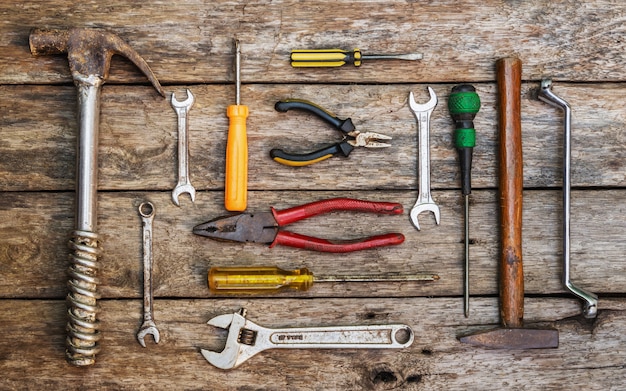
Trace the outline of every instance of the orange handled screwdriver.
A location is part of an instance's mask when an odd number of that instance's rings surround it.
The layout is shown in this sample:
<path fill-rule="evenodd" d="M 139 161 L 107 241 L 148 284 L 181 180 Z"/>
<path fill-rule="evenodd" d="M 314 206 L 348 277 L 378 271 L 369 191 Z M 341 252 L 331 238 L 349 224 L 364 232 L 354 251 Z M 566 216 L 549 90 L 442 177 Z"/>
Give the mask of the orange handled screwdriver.
<path fill-rule="evenodd" d="M 286 270 L 271 266 L 265 266 L 257 267 L 211 267 L 208 274 L 208 282 L 211 292 L 222 294 L 247 294 L 275 292 L 287 288 L 304 291 L 310 289 L 314 282 L 401 282 L 424 281 L 436 281 L 440 278 L 437 274 L 423 273 L 408 275 L 391 275 L 382 277 L 376 276 L 332 276 L 316 277 L 306 268 L 291 270 Z"/>
<path fill-rule="evenodd" d="M 245 211 L 247 204 L 247 185 L 248 163 L 248 150 L 246 128 L 246 121 L 249 111 L 247 106 L 241 104 L 241 82 L 240 78 L 241 68 L 240 61 L 241 53 L 239 40 L 235 40 L 236 55 L 235 60 L 236 98 L 236 104 L 228 106 L 227 111 L 227 115 L 229 119 L 229 127 L 226 150 L 225 185 L 225 208 L 230 211 Z"/>

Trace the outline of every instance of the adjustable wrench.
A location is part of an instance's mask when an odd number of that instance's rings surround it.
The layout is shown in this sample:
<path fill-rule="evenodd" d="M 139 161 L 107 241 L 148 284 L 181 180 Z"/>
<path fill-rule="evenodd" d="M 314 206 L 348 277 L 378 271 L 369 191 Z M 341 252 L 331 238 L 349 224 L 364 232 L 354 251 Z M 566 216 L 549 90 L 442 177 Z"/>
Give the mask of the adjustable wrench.
<path fill-rule="evenodd" d="M 415 117 L 418 123 L 419 165 L 419 182 L 418 197 L 416 202 L 410 213 L 411 220 L 417 230 L 420 230 L 418 215 L 424 211 L 432 211 L 435 217 L 436 224 L 440 225 L 440 212 L 439 208 L 432 199 L 430 191 L 430 164 L 429 139 L 430 117 L 438 102 L 436 94 L 432 88 L 428 87 L 430 95 L 430 100 L 425 104 L 417 104 L 411 91 L 409 95 L 409 106 Z"/>
<path fill-rule="evenodd" d="M 540 89 L 538 95 L 538 99 L 564 111 L 564 131 L 563 174 L 563 253 L 564 267 L 563 282 L 565 287 L 573 294 L 584 301 L 583 314 L 585 318 L 595 318 L 597 314 L 598 296 L 595 294 L 578 287 L 570 280 L 570 204 L 571 176 L 570 172 L 571 160 L 571 110 L 568 103 L 554 94 L 551 89 L 552 83 L 550 79 L 542 80 Z"/>
<path fill-rule="evenodd" d="M 336 348 L 404 348 L 409 346 L 413 343 L 414 337 L 413 331 L 409 326 L 401 324 L 360 326 L 348 326 L 301 328 L 271 329 L 260 326 L 246 319 L 246 310 L 242 309 L 239 313 L 220 315 L 209 320 L 207 324 L 229 330 L 225 348 L 220 352 L 201 349 L 201 353 L 210 364 L 222 369 L 234 369 L 250 358 L 262 351 L 274 348 L 317 348 L 321 349 Z"/>
<path fill-rule="evenodd" d="M 188 128 L 188 113 L 194 102 L 194 97 L 188 88 L 187 91 L 187 99 L 183 101 L 176 100 L 175 93 L 172 93 L 171 104 L 178 116 L 178 182 L 172 193 L 172 199 L 175 205 L 180 206 L 178 200 L 179 194 L 188 193 L 193 203 L 195 200 L 195 188 L 191 185 L 188 167 L 188 140 L 187 136 Z"/>
<path fill-rule="evenodd" d="M 152 223 L 155 213 L 155 209 L 152 203 L 148 202 L 144 202 L 137 208 L 142 219 L 143 231 L 143 265 L 144 287 L 143 322 L 137 334 L 137 339 L 142 346 L 146 347 L 144 339 L 146 335 L 150 334 L 154 336 L 155 343 L 159 343 L 160 335 L 153 318 L 153 307 L 152 303 L 153 299 L 152 288 L 152 237 Z"/>

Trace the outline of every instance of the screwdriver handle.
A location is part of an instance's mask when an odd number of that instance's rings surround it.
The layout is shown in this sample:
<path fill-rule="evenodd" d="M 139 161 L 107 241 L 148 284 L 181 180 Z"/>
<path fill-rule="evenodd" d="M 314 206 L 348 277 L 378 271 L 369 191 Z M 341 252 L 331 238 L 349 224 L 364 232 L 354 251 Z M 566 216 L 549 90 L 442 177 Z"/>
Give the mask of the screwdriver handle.
<path fill-rule="evenodd" d="M 225 208 L 230 211 L 245 211 L 247 204 L 248 154 L 248 149 L 246 127 L 246 120 L 248 116 L 248 107 L 244 105 L 230 105 L 227 109 L 227 115 L 230 121 L 227 140 L 226 155 L 225 182 Z"/>
<path fill-rule="evenodd" d="M 459 154 L 462 182 L 462 194 L 467 195 L 471 193 L 471 172 L 473 149 L 475 145 L 476 137 L 476 133 L 473 121 L 480 108 L 481 104 L 480 99 L 474 87 L 470 85 L 461 85 L 453 87 L 448 102 L 449 111 L 455 123 L 455 146 Z"/>
<path fill-rule="evenodd" d="M 251 294 L 258 293 L 269 293 L 278 291 L 287 288 L 304 291 L 308 290 L 313 284 L 314 278 L 312 273 L 306 268 L 297 269 L 288 271 L 275 267 L 260 266 L 262 267 L 211 267 L 208 274 L 208 282 L 211 292 L 216 293 L 247 293 Z"/>
<path fill-rule="evenodd" d="M 356 67 L 361 66 L 362 58 L 361 50 L 348 51 L 340 49 L 313 49 L 311 50 L 292 50 L 291 55 L 291 63 L 292 67 L 339 67 L 348 64 L 352 64 Z"/>

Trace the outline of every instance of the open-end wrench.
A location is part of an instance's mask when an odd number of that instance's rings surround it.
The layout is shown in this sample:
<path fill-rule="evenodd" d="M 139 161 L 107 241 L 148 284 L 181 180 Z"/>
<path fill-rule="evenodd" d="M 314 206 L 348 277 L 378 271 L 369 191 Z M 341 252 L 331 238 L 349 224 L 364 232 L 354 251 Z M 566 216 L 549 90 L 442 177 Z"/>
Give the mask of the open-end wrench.
<path fill-rule="evenodd" d="M 418 125 L 418 130 L 419 164 L 418 162 L 419 176 L 419 182 L 418 197 L 416 202 L 410 213 L 411 220 L 417 230 L 420 230 L 418 215 L 424 211 L 432 211 L 435 217 L 436 224 L 440 224 L 440 212 L 439 208 L 432 199 L 430 191 L 430 163 L 429 140 L 430 117 L 438 102 L 437 96 L 432 88 L 428 87 L 430 95 L 430 100 L 425 104 L 417 104 L 411 91 L 409 95 L 409 106 L 417 121 Z"/>
<path fill-rule="evenodd" d="M 246 310 L 242 309 L 239 313 L 220 315 L 209 320 L 207 324 L 229 330 L 225 348 L 220 352 L 201 349 L 201 353 L 210 364 L 222 369 L 234 369 L 250 358 L 262 351 L 274 348 L 317 348 L 321 349 L 336 348 L 404 348 L 409 346 L 413 343 L 414 337 L 413 331 L 409 326 L 401 324 L 384 325 L 324 327 L 271 329 L 260 326 L 246 319 Z"/>
<path fill-rule="evenodd" d="M 555 107 L 563 110 L 564 114 L 563 179 L 563 255 L 564 265 L 563 282 L 566 288 L 573 294 L 584 301 L 583 315 L 587 318 L 593 318 L 597 317 L 598 296 L 594 294 L 576 286 L 570 279 L 570 202 L 571 176 L 570 172 L 571 160 L 571 110 L 568 103 L 554 94 L 551 89 L 552 83 L 550 79 L 542 80 L 540 89 L 538 95 L 538 99 Z"/>
<path fill-rule="evenodd" d="M 143 307 L 143 322 L 137 334 L 137 339 L 142 346 L 146 347 L 144 339 L 146 335 L 151 334 L 154 338 L 155 343 L 159 343 L 160 335 L 153 318 L 153 312 L 152 275 L 152 241 L 153 237 L 152 230 L 152 223 L 155 213 L 155 209 L 152 203 L 148 202 L 144 202 L 137 208 L 142 219 L 143 231 L 143 270 L 144 284 L 143 288 L 144 292 Z"/>
<path fill-rule="evenodd" d="M 183 101 L 176 100 L 175 93 L 172 93 L 171 100 L 171 104 L 177 113 L 178 121 L 178 182 L 172 193 L 172 199 L 175 205 L 179 206 L 179 202 L 178 198 L 180 194 L 188 193 L 193 203 L 195 200 L 195 188 L 191 185 L 188 166 L 188 113 L 194 102 L 194 96 L 188 88 L 187 91 L 187 99 Z"/>

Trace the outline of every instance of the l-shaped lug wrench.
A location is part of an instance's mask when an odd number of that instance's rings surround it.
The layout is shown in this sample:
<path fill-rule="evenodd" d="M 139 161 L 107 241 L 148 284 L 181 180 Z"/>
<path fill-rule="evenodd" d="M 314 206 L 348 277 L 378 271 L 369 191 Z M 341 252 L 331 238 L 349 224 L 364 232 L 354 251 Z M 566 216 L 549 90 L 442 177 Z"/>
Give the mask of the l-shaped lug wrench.
<path fill-rule="evenodd" d="M 564 286 L 576 296 L 584 301 L 583 315 L 587 318 L 595 318 L 597 315 L 598 296 L 594 294 L 576 286 L 570 279 L 570 217 L 571 161 L 571 110 L 568 103 L 554 94 L 551 89 L 552 83 L 551 79 L 544 79 L 541 83 L 541 87 L 538 94 L 538 99 L 564 111 L 564 129 L 563 162 L 563 257 L 564 267 L 563 278 Z"/>

